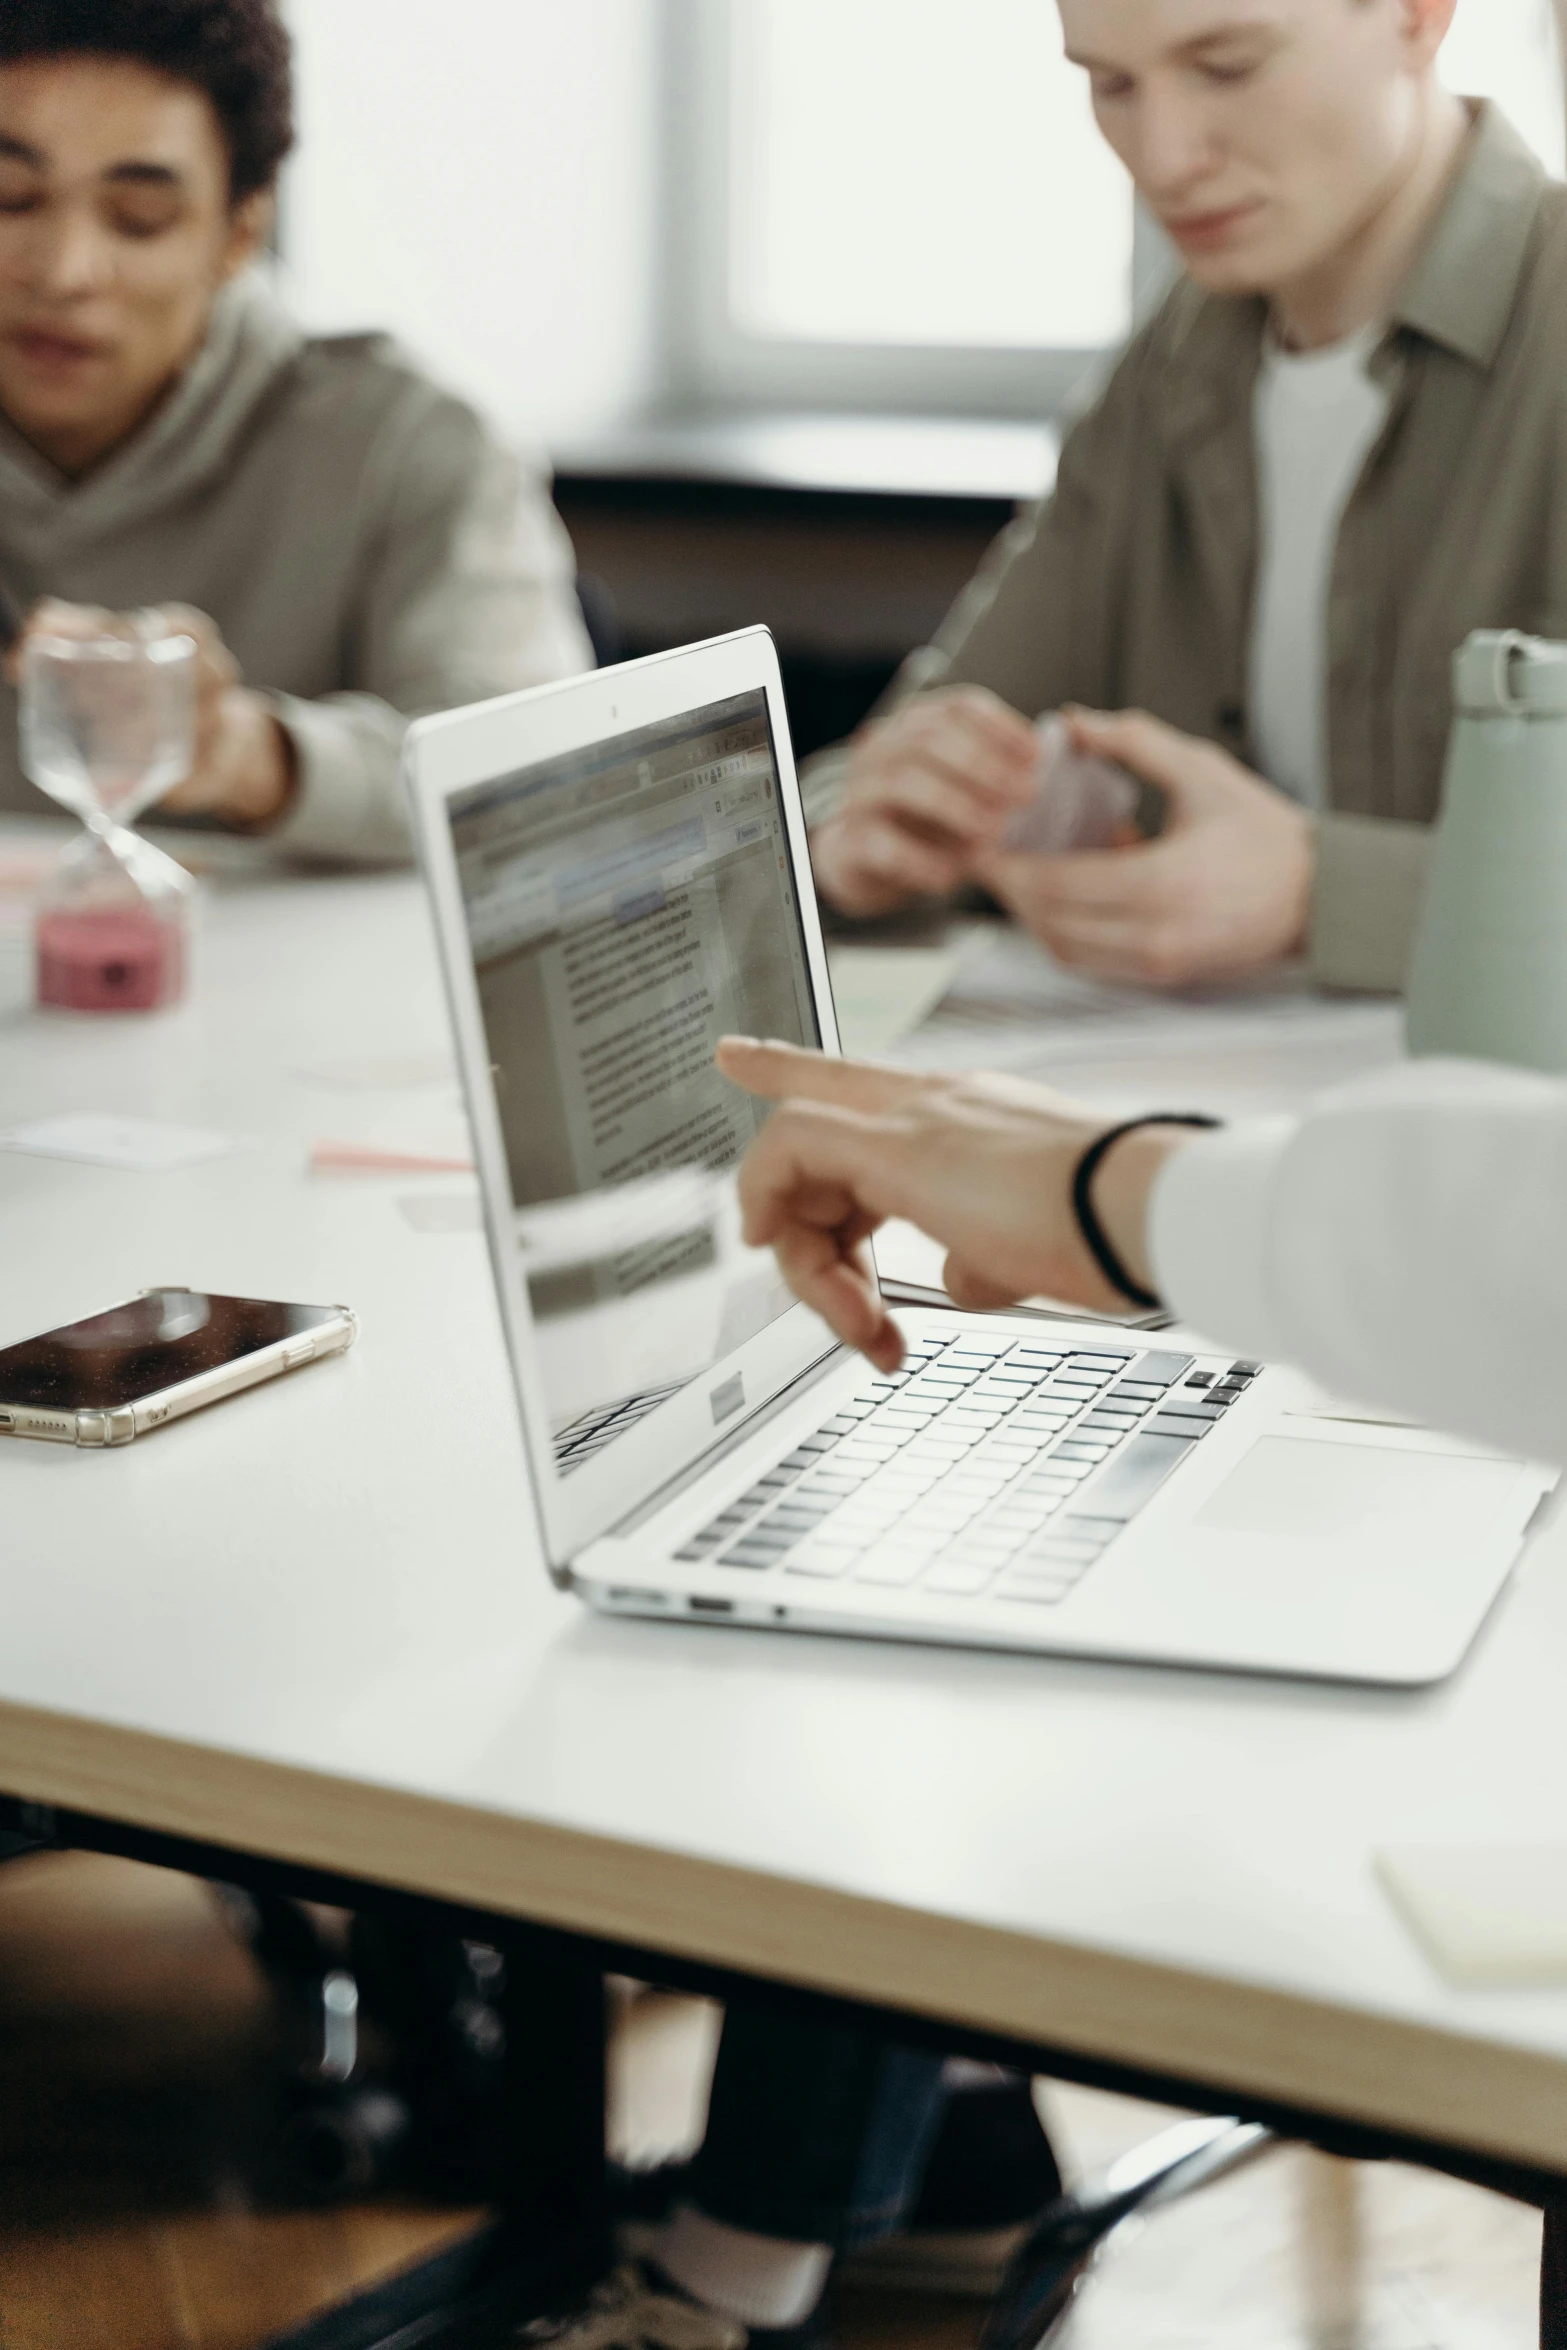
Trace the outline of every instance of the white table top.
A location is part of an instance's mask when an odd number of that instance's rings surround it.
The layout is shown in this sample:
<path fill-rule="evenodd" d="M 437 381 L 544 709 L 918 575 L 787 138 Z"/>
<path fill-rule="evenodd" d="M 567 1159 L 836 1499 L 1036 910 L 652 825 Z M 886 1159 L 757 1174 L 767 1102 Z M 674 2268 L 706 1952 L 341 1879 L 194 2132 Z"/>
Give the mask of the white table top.
<path fill-rule="evenodd" d="M 441 1087 L 354 1093 L 299 1073 L 327 1061 L 440 1052 L 444 1035 L 433 961 L 416 885 L 399 878 L 254 885 L 214 904 L 195 1001 L 169 1016 L 97 1020 L 14 1009 L 0 1016 L 0 1118 L 112 1109 L 257 1135 L 257 1149 L 169 1175 L 120 1173 L 0 1152 L 1 1343 L 163 1282 L 354 1305 L 364 1330 L 357 1350 L 115 1454 L 15 1442 L 0 1449 L 0 1789 L 205 1838 L 1355 2116 L 1567 2169 L 1567 1993 L 1459 1993 L 1439 1980 L 1373 1881 L 1372 1852 L 1386 1843 L 1560 1839 L 1567 1686 L 1567 1534 L 1540 1539 L 1458 1680 L 1417 1697 L 591 1618 L 542 1575 L 480 1235 L 414 1230 L 398 1200 L 465 1189 L 461 1178 L 310 1176 L 311 1138 L 398 1130 L 419 1141 L 453 1111 Z"/>

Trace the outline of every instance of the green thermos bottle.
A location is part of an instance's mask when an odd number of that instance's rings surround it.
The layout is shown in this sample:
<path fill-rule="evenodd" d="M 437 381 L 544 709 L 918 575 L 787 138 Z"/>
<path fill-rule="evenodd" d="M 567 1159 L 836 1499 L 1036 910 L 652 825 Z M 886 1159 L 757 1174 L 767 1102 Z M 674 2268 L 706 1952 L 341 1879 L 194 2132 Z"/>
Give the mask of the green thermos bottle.
<path fill-rule="evenodd" d="M 1427 890 L 1408 983 L 1407 1038 L 1412 1054 L 1460 1056 L 1567 1074 L 1567 646 L 1511 632 L 1475 632 L 1455 657 L 1455 720 Z"/>

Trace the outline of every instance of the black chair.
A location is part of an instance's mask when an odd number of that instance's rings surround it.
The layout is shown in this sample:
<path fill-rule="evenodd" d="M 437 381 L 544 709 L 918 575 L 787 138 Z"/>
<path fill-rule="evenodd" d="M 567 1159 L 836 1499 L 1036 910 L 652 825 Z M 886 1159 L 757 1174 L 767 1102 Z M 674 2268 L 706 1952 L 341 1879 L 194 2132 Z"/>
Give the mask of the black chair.
<path fill-rule="evenodd" d="M 981 2337 L 980 2350 L 1037 2350 L 1056 2339 L 1098 2252 L 1117 2227 L 1134 2216 L 1146 2215 L 1203 2189 L 1271 2150 L 1279 2141 L 1260 2124 L 1206 2117 L 1178 2123 L 1122 2156 L 1100 2176 L 1045 2208 L 1013 2260 L 994 2300 Z"/>
<path fill-rule="evenodd" d="M 504 2183 L 511 2123 L 507 2089 L 504 1962 L 497 1950 L 432 1926 L 356 1912 L 334 1931 L 311 1906 L 287 1896 L 219 1884 L 212 1887 L 236 1936 L 248 1945 L 272 1991 L 284 2043 L 278 2152 L 289 2187 L 321 2202 L 363 2195 L 395 2181 L 466 2202 L 490 2200 Z"/>

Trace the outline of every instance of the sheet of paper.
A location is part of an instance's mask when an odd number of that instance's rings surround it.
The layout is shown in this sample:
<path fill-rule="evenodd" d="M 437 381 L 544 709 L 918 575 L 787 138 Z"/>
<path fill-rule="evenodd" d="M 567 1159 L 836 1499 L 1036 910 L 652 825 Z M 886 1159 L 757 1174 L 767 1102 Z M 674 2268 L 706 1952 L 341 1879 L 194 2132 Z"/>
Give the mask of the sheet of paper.
<path fill-rule="evenodd" d="M 1567 1845 L 1496 1845 L 1389 1847 L 1374 1856 L 1378 1875 L 1399 1911 L 1439 1971 L 1452 1982 L 1469 1987 L 1567 1988 Z"/>
<path fill-rule="evenodd" d="M 915 1030 L 947 993 L 960 968 L 967 941 L 961 940 L 935 947 L 903 947 L 830 942 L 828 952 L 834 1003 L 844 1053 L 854 1056 L 876 1056 L 889 1052 Z"/>
<path fill-rule="evenodd" d="M 1338 1050 L 1359 1037 L 1375 1061 L 1392 1059 L 1402 1047 L 1398 1008 L 1381 1001 L 1346 1001 L 1325 996 L 1291 970 L 1248 985 L 1173 994 L 1099 983 L 1067 971 L 1016 926 L 997 924 L 972 943 L 941 1003 L 898 1051 L 898 1059 L 923 1068 L 1044 1068 L 1087 1061 L 1227 1055 L 1253 1047 L 1296 1049 L 1329 1042 Z"/>
<path fill-rule="evenodd" d="M 50 1118 L 0 1132 L 0 1149 L 134 1171 L 165 1172 L 255 1148 L 254 1139 L 108 1113 L 84 1112 Z"/>

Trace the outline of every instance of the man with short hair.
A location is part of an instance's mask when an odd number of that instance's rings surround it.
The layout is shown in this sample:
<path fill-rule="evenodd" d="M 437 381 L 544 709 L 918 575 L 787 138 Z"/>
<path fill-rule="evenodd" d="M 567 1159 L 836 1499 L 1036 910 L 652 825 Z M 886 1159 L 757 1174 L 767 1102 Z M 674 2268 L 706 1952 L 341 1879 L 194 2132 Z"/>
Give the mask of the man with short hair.
<path fill-rule="evenodd" d="M 1302 954 L 1327 985 L 1398 989 L 1415 920 L 1451 714 L 1450 656 L 1476 626 L 1567 635 L 1567 198 L 1493 108 L 1461 101 L 1439 83 L 1435 64 L 1456 0 L 1059 0 L 1069 54 L 1089 72 L 1097 120 L 1184 263 L 1184 274 L 1063 448 L 1056 491 L 1033 522 L 1008 534 L 936 639 L 907 664 L 885 711 L 808 779 L 816 874 L 824 899 L 854 917 L 979 884 L 1067 963 L 1095 976 L 1174 985 L 1239 976 Z M 1121 762 L 1165 795 L 1163 835 L 1135 846 L 1048 857 L 1007 853 L 1001 839 L 1032 788 L 1035 715 L 1069 705 L 1079 746 Z"/>
<path fill-rule="evenodd" d="M 200 647 L 197 762 L 161 812 L 260 833 L 300 855 L 373 861 L 408 854 L 398 767 L 407 718 L 570 673 L 592 663 L 573 592 L 571 550 L 541 483 L 492 440 L 477 417 L 378 335 L 306 338 L 252 269 L 270 237 L 277 173 L 293 142 L 290 44 L 272 0 L 8 0 L 0 16 L 0 584 L 34 629 L 86 633 L 112 612 L 155 610 L 142 625 L 190 631 Z M 46 805 L 18 768 L 14 699 L 0 697 L 0 811 Z"/>

